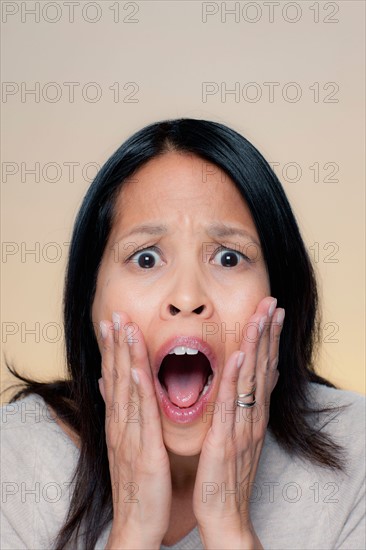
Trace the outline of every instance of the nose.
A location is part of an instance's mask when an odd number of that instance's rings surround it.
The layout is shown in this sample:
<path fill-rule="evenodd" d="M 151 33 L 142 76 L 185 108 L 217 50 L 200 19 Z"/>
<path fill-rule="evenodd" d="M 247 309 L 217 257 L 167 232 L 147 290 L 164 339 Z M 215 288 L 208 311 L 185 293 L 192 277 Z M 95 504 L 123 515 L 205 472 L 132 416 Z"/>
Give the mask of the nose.
<path fill-rule="evenodd" d="M 207 286 L 202 273 L 194 269 L 188 269 L 187 266 L 184 268 L 180 268 L 175 274 L 173 279 L 168 286 L 168 291 L 165 296 L 162 306 L 162 314 L 163 318 L 168 319 L 175 316 L 185 317 L 189 318 L 193 314 L 199 315 L 202 320 L 208 318 L 212 315 L 213 309 L 213 305 L 207 293 Z"/>

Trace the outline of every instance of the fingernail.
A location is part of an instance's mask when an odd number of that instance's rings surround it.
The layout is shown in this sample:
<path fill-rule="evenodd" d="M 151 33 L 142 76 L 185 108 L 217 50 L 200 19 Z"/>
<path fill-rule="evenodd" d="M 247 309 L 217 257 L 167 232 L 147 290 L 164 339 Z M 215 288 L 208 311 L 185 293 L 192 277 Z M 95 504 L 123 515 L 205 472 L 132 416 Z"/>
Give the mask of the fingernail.
<path fill-rule="evenodd" d="M 107 325 L 102 321 L 99 324 L 102 337 L 104 340 L 107 337 L 108 331 Z"/>
<path fill-rule="evenodd" d="M 112 319 L 114 326 L 115 329 L 119 330 L 120 326 L 120 315 L 118 313 L 114 312 L 112 314 Z"/>
<path fill-rule="evenodd" d="M 272 316 L 275 310 L 277 303 L 277 299 L 274 299 L 274 300 L 271 304 L 269 308 L 268 313 L 270 317 Z"/>
<path fill-rule="evenodd" d="M 243 352 L 241 352 L 238 357 L 237 360 L 237 368 L 240 368 L 242 365 L 244 361 L 245 355 L 245 353 Z"/>
<path fill-rule="evenodd" d="M 132 368 L 131 369 L 131 373 L 132 377 L 136 384 L 139 384 L 139 377 L 137 372 L 136 369 Z"/>
<path fill-rule="evenodd" d="M 284 320 L 285 316 L 285 311 L 284 309 L 280 309 L 277 315 L 276 322 L 280 324 L 282 324 Z"/>

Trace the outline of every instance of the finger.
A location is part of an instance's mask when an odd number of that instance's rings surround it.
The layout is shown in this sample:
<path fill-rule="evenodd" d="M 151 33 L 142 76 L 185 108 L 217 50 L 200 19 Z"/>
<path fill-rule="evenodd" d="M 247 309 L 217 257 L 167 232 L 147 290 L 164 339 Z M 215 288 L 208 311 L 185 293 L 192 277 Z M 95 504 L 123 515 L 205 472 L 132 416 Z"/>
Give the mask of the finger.
<path fill-rule="evenodd" d="M 270 309 L 273 316 L 275 308 L 277 304 L 277 299 L 272 296 L 266 296 L 266 297 L 262 299 L 259 303 L 255 312 L 255 315 L 257 315 L 260 317 L 264 316 L 268 314 Z M 273 305 L 274 302 L 274 307 Z M 272 310 L 271 308 L 272 305 Z"/>
<path fill-rule="evenodd" d="M 238 381 L 237 390 L 237 394 L 244 394 L 251 393 L 257 385 L 256 372 L 258 346 L 261 338 L 264 325 L 264 318 L 260 317 L 256 314 L 247 324 L 242 343 L 240 349 L 245 352 L 245 361 L 243 366 L 240 370 Z M 253 400 L 253 396 L 245 397 L 239 399 L 245 403 L 251 403 Z"/>
<path fill-rule="evenodd" d="M 256 378 L 257 382 L 256 397 L 257 402 L 262 406 L 266 405 L 267 399 L 267 383 L 269 372 L 269 363 L 271 340 L 272 321 L 277 301 L 275 298 L 270 300 L 266 301 L 267 309 L 266 314 L 262 317 L 261 321 L 263 323 L 263 329 L 258 343 L 256 367 Z"/>
<path fill-rule="evenodd" d="M 155 388 L 153 380 L 145 342 L 142 332 L 139 327 L 135 324 L 134 331 L 130 331 L 130 346 L 131 373 L 137 393 L 139 406 L 138 411 L 141 431 L 140 438 L 142 446 L 149 447 L 151 451 L 156 444 L 159 448 L 163 445 L 163 441 L 159 408 L 157 402 Z"/>
<path fill-rule="evenodd" d="M 279 374 L 277 367 L 279 360 L 279 352 L 280 336 L 282 331 L 285 314 L 285 310 L 282 308 L 278 308 L 275 312 L 273 316 L 270 338 L 269 365 L 269 377 L 267 383 L 267 397 L 269 397 L 273 390 L 277 382 Z"/>
<path fill-rule="evenodd" d="M 114 399 L 118 404 L 119 407 L 127 407 L 128 403 L 137 400 L 137 394 L 134 386 L 131 382 L 131 376 L 130 369 L 131 367 L 130 352 L 127 333 L 125 327 L 131 325 L 131 322 L 126 313 L 120 312 L 113 312 L 112 316 L 114 332 L 114 366 L 113 371 L 114 393 Z"/>
<path fill-rule="evenodd" d="M 274 297 L 266 297 L 260 302 L 254 315 L 246 326 L 246 330 L 241 349 L 245 350 L 246 356 L 245 366 L 241 369 L 238 382 L 238 390 L 239 400 L 245 404 L 251 404 L 254 400 L 256 404 L 249 408 L 245 408 L 245 418 L 250 421 L 256 419 L 256 422 L 261 416 L 260 406 L 264 404 L 264 398 L 266 389 L 265 380 L 261 372 L 258 374 L 258 364 L 264 364 L 268 356 L 269 350 L 269 327 L 268 318 L 273 315 L 277 301 Z"/>
<path fill-rule="evenodd" d="M 104 395 L 103 397 L 105 401 L 107 409 L 113 406 L 113 398 L 114 390 L 113 385 L 114 352 L 113 329 L 113 325 L 108 321 L 100 321 L 101 341 L 101 368 L 104 391 Z"/>
<path fill-rule="evenodd" d="M 274 313 L 270 329 L 270 337 L 269 360 L 269 369 L 272 371 L 277 369 L 277 367 L 279 356 L 279 349 L 280 335 L 282 331 L 285 314 L 285 310 L 282 308 L 278 308 Z"/>
<path fill-rule="evenodd" d="M 243 360 L 244 355 L 242 351 L 237 351 L 230 357 L 223 370 L 216 401 L 217 406 L 213 415 L 211 431 L 219 445 L 225 443 L 225 440 L 233 436 L 237 413 L 236 397 L 239 372 L 242 367 L 242 363 L 238 368 L 239 359 Z"/>
<path fill-rule="evenodd" d="M 257 362 L 257 368 L 262 365 L 265 371 L 267 364 L 269 360 L 271 328 L 273 318 L 277 302 L 276 298 L 269 297 L 262 301 L 259 310 L 265 315 L 262 315 L 260 323 L 263 324 L 263 329 L 261 333 L 260 337 L 258 341 Z M 263 308 L 265 309 L 263 313 Z"/>
<path fill-rule="evenodd" d="M 130 322 L 125 325 L 125 329 L 127 334 L 127 340 L 129 344 L 128 348 L 130 355 L 130 360 L 131 368 L 137 369 L 142 369 L 153 384 L 153 380 L 150 363 L 147 351 L 146 343 L 142 332 L 139 326 L 136 323 Z"/>
<path fill-rule="evenodd" d="M 103 378 L 99 378 L 101 379 L 98 379 L 98 383 L 100 392 L 104 401 L 105 402 L 106 402 L 105 391 L 103 380 Z"/>

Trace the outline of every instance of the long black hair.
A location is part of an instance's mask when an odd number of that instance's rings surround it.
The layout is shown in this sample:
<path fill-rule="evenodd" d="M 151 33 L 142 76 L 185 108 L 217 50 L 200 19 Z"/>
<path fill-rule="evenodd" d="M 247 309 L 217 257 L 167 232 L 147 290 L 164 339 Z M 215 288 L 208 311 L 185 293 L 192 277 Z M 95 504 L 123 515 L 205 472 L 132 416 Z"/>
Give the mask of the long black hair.
<path fill-rule="evenodd" d="M 74 226 L 67 267 L 64 292 L 64 323 L 68 378 L 50 384 L 36 382 L 18 374 L 14 368 L 8 365 L 12 373 L 25 383 L 25 387 L 13 397 L 12 401 L 33 393 L 39 394 L 80 437 L 80 454 L 74 480 L 75 488 L 66 521 L 54 546 L 59 550 L 63 549 L 79 535 L 84 537 L 85 548 L 93 548 L 105 527 L 113 518 L 110 476 L 105 435 L 105 406 L 98 387 L 98 380 L 101 376 L 101 358 L 92 321 L 91 311 L 95 293 L 99 266 L 116 214 L 115 203 L 124 183 L 138 168 L 151 159 L 172 150 L 194 154 L 219 167 L 231 178 L 248 205 L 257 229 L 269 275 L 271 295 L 277 298 L 277 306 L 286 309 L 286 318 L 281 335 L 278 368 L 281 375 L 271 397 L 269 427 L 284 450 L 334 470 L 343 470 L 345 465 L 343 451 L 329 436 L 314 428 L 308 416 L 314 412 L 329 412 L 330 408 L 321 409 L 313 408 L 308 391 L 309 381 L 335 388 L 336 386 L 315 373 L 316 354 L 321 334 L 321 318 L 316 277 L 294 216 L 280 181 L 258 150 L 240 134 L 222 124 L 210 121 L 183 118 L 153 123 L 137 132 L 124 142 L 102 167 L 87 192 L 80 209 Z"/>

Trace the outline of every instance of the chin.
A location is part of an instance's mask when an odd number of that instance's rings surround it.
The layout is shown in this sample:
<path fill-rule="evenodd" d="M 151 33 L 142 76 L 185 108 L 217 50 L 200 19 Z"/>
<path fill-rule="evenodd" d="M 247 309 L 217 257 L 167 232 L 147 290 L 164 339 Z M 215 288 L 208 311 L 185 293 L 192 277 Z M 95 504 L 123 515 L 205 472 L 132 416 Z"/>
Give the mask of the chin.
<path fill-rule="evenodd" d="M 173 454 L 181 456 L 194 456 L 200 454 L 202 449 L 203 443 L 207 433 L 212 423 L 209 423 L 204 426 L 197 426 L 195 430 L 193 427 L 183 427 L 175 433 L 170 430 L 168 431 L 163 428 L 163 438 L 166 449 Z"/>

